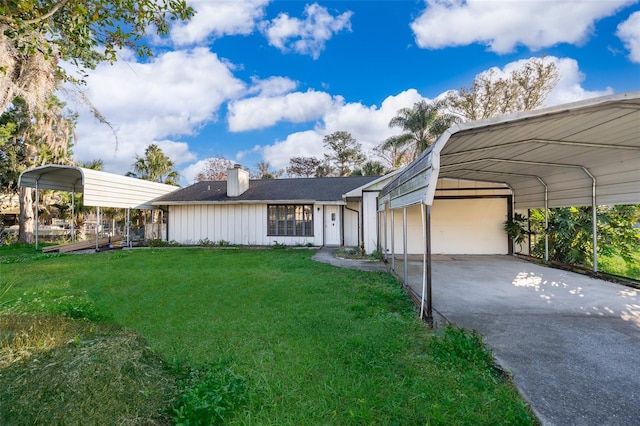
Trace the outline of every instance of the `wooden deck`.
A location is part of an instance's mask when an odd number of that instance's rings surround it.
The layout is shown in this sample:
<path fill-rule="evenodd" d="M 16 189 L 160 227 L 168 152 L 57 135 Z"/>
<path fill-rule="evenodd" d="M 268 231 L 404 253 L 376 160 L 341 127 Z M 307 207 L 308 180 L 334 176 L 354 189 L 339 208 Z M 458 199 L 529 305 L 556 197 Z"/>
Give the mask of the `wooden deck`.
<path fill-rule="evenodd" d="M 94 248 L 96 247 L 96 240 L 95 239 L 91 240 L 88 240 L 71 243 L 52 246 L 45 247 L 41 250 L 44 252 L 55 252 L 64 253 Z M 113 237 L 103 237 L 98 240 L 98 247 L 103 247 L 123 240 L 123 236 L 115 236 Z"/>

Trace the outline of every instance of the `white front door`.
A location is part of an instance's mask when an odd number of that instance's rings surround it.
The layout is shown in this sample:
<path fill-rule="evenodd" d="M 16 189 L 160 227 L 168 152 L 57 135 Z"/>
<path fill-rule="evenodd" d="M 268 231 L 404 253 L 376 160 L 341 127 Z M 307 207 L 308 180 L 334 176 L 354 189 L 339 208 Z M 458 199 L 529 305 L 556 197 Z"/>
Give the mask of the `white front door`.
<path fill-rule="evenodd" d="M 340 246 L 340 236 L 341 232 L 339 212 L 339 206 L 324 206 L 325 218 L 325 240 L 324 245 L 329 246 Z"/>

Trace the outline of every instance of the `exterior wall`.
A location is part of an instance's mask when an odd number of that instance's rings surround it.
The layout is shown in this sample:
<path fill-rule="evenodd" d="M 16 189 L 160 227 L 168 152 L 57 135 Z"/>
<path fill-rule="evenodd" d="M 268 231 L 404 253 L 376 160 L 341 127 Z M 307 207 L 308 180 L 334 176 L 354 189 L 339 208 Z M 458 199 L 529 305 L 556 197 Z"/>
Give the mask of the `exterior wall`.
<path fill-rule="evenodd" d="M 364 237 L 365 251 L 370 254 L 378 249 L 378 226 L 377 205 L 377 196 L 379 191 L 365 192 L 364 191 L 362 201 L 363 207 L 363 219 Z"/>
<path fill-rule="evenodd" d="M 508 240 L 503 228 L 503 223 L 506 219 L 507 209 L 507 198 L 461 198 L 459 199 L 436 199 L 431 209 L 431 246 L 433 254 L 508 254 Z M 407 206 L 407 227 L 408 231 L 407 250 L 409 254 L 420 254 L 424 252 L 421 205 Z M 403 253 L 403 209 L 397 209 L 394 213 L 393 233 L 395 238 L 393 249 L 396 254 Z M 392 230 L 392 211 L 387 211 L 387 253 L 392 254 L 391 238 Z"/>
<path fill-rule="evenodd" d="M 432 211 L 431 223 L 432 237 L 432 253 L 463 254 L 508 254 L 508 239 L 503 229 L 503 225 L 507 215 L 507 198 L 477 198 L 475 199 L 449 199 L 445 200 L 435 199 Z"/>
<path fill-rule="evenodd" d="M 360 205 L 356 202 L 350 202 L 343 208 L 343 224 L 344 246 L 349 247 L 358 247 L 360 242 L 359 231 L 359 211 Z"/>
<path fill-rule="evenodd" d="M 184 244 L 196 244 L 205 238 L 216 243 L 223 240 L 232 244 L 251 245 L 273 245 L 276 241 L 280 244 L 291 245 L 322 245 L 323 237 L 323 209 L 318 210 L 319 205 L 314 205 L 314 237 L 293 237 L 267 236 L 267 204 L 220 204 L 218 205 L 205 205 L 169 206 L 169 228 L 168 239 Z"/>

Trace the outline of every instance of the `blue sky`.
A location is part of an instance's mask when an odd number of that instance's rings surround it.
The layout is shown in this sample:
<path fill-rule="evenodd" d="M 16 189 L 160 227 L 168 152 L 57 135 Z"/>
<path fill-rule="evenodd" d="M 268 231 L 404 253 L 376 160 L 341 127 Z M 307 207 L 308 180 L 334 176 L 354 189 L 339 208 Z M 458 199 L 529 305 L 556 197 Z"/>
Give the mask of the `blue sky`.
<path fill-rule="evenodd" d="M 246 1 L 190 0 L 197 13 L 190 22 L 175 26 L 167 39 L 149 39 L 155 57 L 141 61 L 128 51 L 122 51 L 116 65 L 104 64 L 90 72 L 84 92 L 101 113 L 114 125 L 118 143 L 110 129 L 96 121 L 82 103 L 69 99 L 69 106 L 79 112 L 75 157 L 79 162 L 102 158 L 106 172 L 125 173 L 149 144 L 156 143 L 175 161 L 184 185 L 192 182 L 208 157 L 224 157 L 252 169 L 259 160 L 269 161 L 274 168 L 285 168 L 291 156 L 323 156 L 322 137 L 338 130 L 349 131 L 372 158 L 374 147 L 400 130 L 387 127 L 398 108 L 409 107 L 421 99 L 432 100 L 450 90 L 469 86 L 477 75 L 492 68 L 507 73 L 529 58 L 543 56 L 557 65 L 562 77 L 544 106 L 640 89 L 640 5 L 637 0 L 585 0 L 565 1 L 533 0 L 319 1 L 315 2 L 254 0 Z"/>

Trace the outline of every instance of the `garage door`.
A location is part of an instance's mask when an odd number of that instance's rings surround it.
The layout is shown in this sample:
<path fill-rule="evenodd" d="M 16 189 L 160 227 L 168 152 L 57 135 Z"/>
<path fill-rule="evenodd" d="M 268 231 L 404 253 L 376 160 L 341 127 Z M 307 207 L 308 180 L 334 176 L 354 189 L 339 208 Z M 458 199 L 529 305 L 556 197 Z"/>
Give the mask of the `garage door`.
<path fill-rule="evenodd" d="M 508 240 L 503 228 L 503 224 L 507 217 L 507 198 L 440 199 L 435 198 L 432 208 L 431 224 L 432 236 L 432 252 L 438 254 L 508 254 Z"/>

